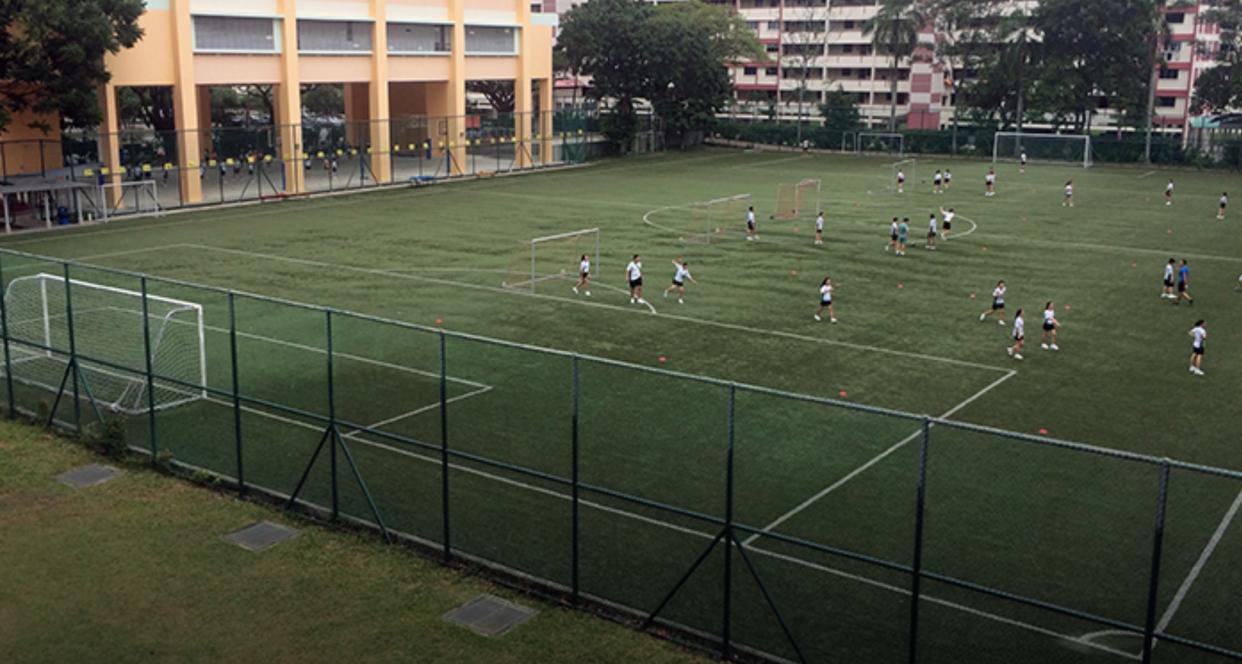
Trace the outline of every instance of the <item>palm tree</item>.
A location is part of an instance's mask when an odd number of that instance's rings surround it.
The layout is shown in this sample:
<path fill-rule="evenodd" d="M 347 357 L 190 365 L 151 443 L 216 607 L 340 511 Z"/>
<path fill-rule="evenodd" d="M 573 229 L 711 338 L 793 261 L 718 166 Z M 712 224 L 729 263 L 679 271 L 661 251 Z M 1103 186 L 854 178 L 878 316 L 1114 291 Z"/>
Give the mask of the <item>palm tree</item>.
<path fill-rule="evenodd" d="M 1034 52 L 1032 36 L 1034 32 L 1033 16 L 1020 6 L 1015 6 L 1013 10 L 1002 16 L 996 27 L 995 40 L 1004 46 L 999 57 L 1013 77 L 1016 87 L 1016 108 L 1015 119 L 1017 132 L 1021 133 L 1024 119 L 1027 81 L 1027 69 L 1033 64 Z"/>
<path fill-rule="evenodd" d="M 896 125 L 897 90 L 898 85 L 897 72 L 900 59 L 909 57 L 917 46 L 919 32 L 927 23 L 928 15 L 920 0 L 881 0 L 881 6 L 874 19 L 866 25 L 864 33 L 873 36 L 876 43 L 882 45 L 891 57 L 892 63 L 890 74 L 890 107 L 889 132 L 895 131 Z"/>

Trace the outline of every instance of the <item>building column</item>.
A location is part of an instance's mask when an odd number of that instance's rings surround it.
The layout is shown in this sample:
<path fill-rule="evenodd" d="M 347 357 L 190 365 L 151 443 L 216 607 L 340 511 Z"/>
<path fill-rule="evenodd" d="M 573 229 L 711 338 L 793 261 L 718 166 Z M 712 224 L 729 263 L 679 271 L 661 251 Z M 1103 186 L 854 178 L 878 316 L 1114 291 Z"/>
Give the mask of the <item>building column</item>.
<path fill-rule="evenodd" d="M 531 62 L 529 51 L 531 41 L 529 37 L 530 23 L 530 5 L 526 2 L 518 2 L 517 23 L 524 27 L 519 30 L 517 73 L 514 83 L 514 131 L 518 142 L 515 146 L 515 168 L 527 168 L 531 166 L 533 145 L 531 141 L 532 83 L 530 74 Z"/>
<path fill-rule="evenodd" d="M 452 50 L 449 76 L 444 107 L 446 127 L 445 135 L 435 140 L 444 140 L 446 149 L 450 150 L 453 157 L 451 161 L 451 175 L 462 175 L 465 171 L 466 156 L 465 97 L 466 69 L 465 64 L 465 43 L 464 14 L 465 0 L 448 0 L 449 17 L 452 22 Z"/>
<path fill-rule="evenodd" d="M 296 0 L 280 0 L 280 12 L 283 17 L 281 36 L 281 76 L 276 95 L 277 128 L 284 171 L 285 189 L 286 194 L 298 194 L 306 191 L 302 161 L 301 113 L 299 58 L 297 40 Z"/>
<path fill-rule="evenodd" d="M 372 173 L 378 183 L 387 183 L 392 181 L 390 152 L 391 148 L 389 80 L 387 50 L 386 7 L 388 0 L 372 0 L 371 7 L 375 28 L 373 39 L 372 74 L 369 89 L 369 146 L 366 152 Z"/>
<path fill-rule="evenodd" d="M 178 133 L 178 176 L 182 202 L 186 204 L 198 203 L 202 201 L 201 181 L 199 176 L 198 163 L 201 158 L 200 137 L 200 118 L 202 111 L 193 66 L 193 28 L 190 13 L 190 0 L 174 0 L 172 5 L 174 56 L 174 73 L 173 100 L 175 125 Z M 207 123 L 210 123 L 210 99 L 208 95 Z"/>
<path fill-rule="evenodd" d="M 553 79 L 538 79 L 539 94 L 540 132 L 541 140 L 540 144 L 541 160 L 543 164 L 551 164 L 554 160 L 555 156 L 553 140 L 554 136 L 553 115 Z"/>
<path fill-rule="evenodd" d="M 119 151 L 120 141 L 120 124 L 117 100 L 117 87 L 109 83 L 100 88 L 100 107 L 103 114 L 100 130 L 98 150 L 102 166 L 100 170 L 99 183 L 118 184 L 124 179 Z M 111 187 L 107 192 L 106 206 L 115 207 L 120 203 L 122 193 L 118 187 Z"/>

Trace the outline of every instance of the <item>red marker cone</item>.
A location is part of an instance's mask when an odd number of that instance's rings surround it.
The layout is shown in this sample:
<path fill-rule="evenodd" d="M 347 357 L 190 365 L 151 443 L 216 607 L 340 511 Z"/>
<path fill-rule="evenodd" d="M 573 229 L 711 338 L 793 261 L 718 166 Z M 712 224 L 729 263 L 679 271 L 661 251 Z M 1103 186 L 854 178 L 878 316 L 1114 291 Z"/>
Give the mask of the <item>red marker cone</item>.
<path fill-rule="evenodd" d="M 442 318 L 438 318 L 434 320 L 436 325 L 440 325 L 443 323 L 443 319 Z"/>
<path fill-rule="evenodd" d="M 899 282 L 897 285 L 898 290 L 899 289 L 903 289 L 904 288 L 904 284 L 903 282 Z"/>
<path fill-rule="evenodd" d="M 1039 430 L 1039 434 L 1042 435 L 1046 435 L 1049 433 L 1048 429 L 1044 428 L 1040 428 Z"/>
<path fill-rule="evenodd" d="M 972 300 L 976 299 L 976 293 L 972 293 L 974 292 L 970 293 L 969 298 Z"/>
<path fill-rule="evenodd" d="M 661 365 L 662 364 L 666 363 L 667 359 L 668 358 L 664 355 L 659 355 L 658 357 L 658 361 Z"/>
<path fill-rule="evenodd" d="M 1066 311 L 1070 311 L 1071 307 L 1069 304 L 1065 304 L 1064 306 L 1064 310 Z"/>
<path fill-rule="evenodd" d="M 846 390 L 840 390 L 838 395 L 842 398 L 844 398 L 848 397 L 848 394 Z"/>

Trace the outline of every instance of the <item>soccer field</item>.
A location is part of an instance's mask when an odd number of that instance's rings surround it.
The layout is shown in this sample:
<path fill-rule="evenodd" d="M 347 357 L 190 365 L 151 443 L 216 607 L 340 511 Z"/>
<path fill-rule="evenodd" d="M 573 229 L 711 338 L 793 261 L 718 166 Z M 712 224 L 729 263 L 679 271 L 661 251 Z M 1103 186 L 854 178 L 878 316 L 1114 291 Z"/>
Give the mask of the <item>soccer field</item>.
<path fill-rule="evenodd" d="M 751 572 L 751 564 L 807 661 L 870 662 L 906 660 L 923 426 L 920 415 L 1240 471 L 1237 395 L 1242 394 L 1242 219 L 1216 220 L 1217 198 L 1240 182 L 1235 173 L 1033 164 L 999 164 L 996 197 L 982 195 L 988 162 L 921 157 L 903 195 L 891 193 L 891 159 L 705 149 L 615 160 L 557 172 L 174 215 L 1 240 L 4 248 L 306 303 L 615 361 L 584 361 L 456 336 L 444 337 L 445 381 L 441 382 L 441 336 L 346 315 L 332 316 L 335 411 L 346 441 L 388 528 L 443 543 L 446 494 L 454 549 L 644 612 L 653 611 L 732 517 L 746 553 L 727 560 L 717 545 L 660 616 L 719 637 L 726 563 L 731 565 L 731 637 L 741 645 L 798 660 Z M 1242 572 L 1232 563 L 1242 556 L 1242 481 L 1176 467 L 1169 472 L 1155 603 L 1149 599 L 1160 466 L 944 424 L 930 429 L 921 552 L 920 662 L 1137 661 L 1143 639 L 1118 627 L 1153 621 L 1161 632 L 1241 652 Z M 241 422 L 246 481 L 292 493 L 324 430 L 327 339 L 323 312 L 245 296 L 236 300 L 237 372 L 231 366 L 229 300 L 220 292 L 152 280 L 150 293 L 202 305 L 208 397 L 159 412 L 157 444 L 184 462 L 236 477 L 234 380 L 249 398 Z M 600 247 L 591 298 L 571 292 L 578 254 L 594 252 L 594 239 L 549 253 L 557 262 L 531 290 L 501 286 L 530 267 L 529 239 L 597 227 Z M 759 242 L 746 242 L 740 215 L 697 242 L 695 202 L 749 193 L 759 220 Z M 819 179 L 827 221 L 824 246 L 812 246 L 814 210 L 775 220 L 779 189 L 808 178 Z M 978 320 L 998 279 L 1007 281 L 1007 318 L 1025 308 L 1028 344 L 1021 362 L 1007 356 L 1011 327 Z M 1160 299 L 1162 269 L 1169 258 L 1189 260 L 1193 305 Z M 928 215 L 940 207 L 956 209 L 953 234 L 933 252 L 922 248 Z M 973 584 L 1100 616 L 1118 624 L 1106 625 L 972 591 Z M 1 255 L 4 281 L 63 270 L 58 263 Z M 372 519 L 344 458 L 338 470 L 343 513 Z M 1189 330 L 1202 317 L 1209 331 L 1203 377 L 1188 374 Z M 643 256 L 647 305 L 630 304 L 623 270 L 633 253 Z M 911 248 L 902 258 L 884 249 L 892 216 L 910 217 Z M 1041 311 L 1051 300 L 1061 324 L 1058 352 L 1039 350 Z M 138 279 L 74 266 L 71 278 L 137 292 Z M 681 256 L 694 276 L 683 304 L 660 296 Z M 1161 640 L 1153 662 L 1227 661 Z M 327 505 L 330 465 L 320 457 L 301 495 Z M 823 276 L 832 276 L 837 324 L 813 321 Z M 442 415 L 455 456 L 447 485 L 441 473 Z M 952 189 L 932 195 L 931 173 L 947 166 L 954 174 Z M 148 421 L 139 415 L 128 420 L 131 443 L 145 448 Z M 17 399 L 33 410 L 49 393 L 24 384 Z M 638 370 L 633 364 L 715 379 L 703 382 Z M 873 407 L 851 411 L 781 391 Z M 576 471 L 587 490 L 574 502 L 567 481 Z M 1073 179 L 1075 208 L 1061 207 L 1063 186 Z M 1167 179 L 1177 183 L 1171 207 L 1162 202 Z M 386 441 L 377 430 L 422 444 Z"/>

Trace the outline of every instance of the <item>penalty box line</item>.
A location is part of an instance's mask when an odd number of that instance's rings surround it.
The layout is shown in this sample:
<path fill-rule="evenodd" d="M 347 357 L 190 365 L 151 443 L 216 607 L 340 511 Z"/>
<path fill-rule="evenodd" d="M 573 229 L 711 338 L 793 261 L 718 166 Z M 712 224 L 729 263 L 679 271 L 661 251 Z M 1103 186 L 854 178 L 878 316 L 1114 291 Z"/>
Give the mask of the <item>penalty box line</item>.
<path fill-rule="evenodd" d="M 202 251 L 210 251 L 322 268 L 350 271 L 365 274 L 510 295 L 647 316 L 652 315 L 649 310 L 592 301 L 547 295 L 434 277 L 410 274 L 395 270 L 364 267 L 200 244 L 185 243 L 174 246 Z M 785 331 L 761 328 L 676 314 L 661 313 L 660 317 L 681 322 L 756 335 L 769 336 L 865 351 L 1008 374 L 1014 371 L 1008 368 L 951 358 L 811 336 Z"/>
<path fill-rule="evenodd" d="M 1100 652 L 1131 659 L 1131 654 L 1102 644 L 1033 624 L 927 594 L 920 594 L 920 600 L 997 623 L 1014 627 L 1055 639 L 1072 641 Z M 758 555 L 792 564 L 812 571 L 830 575 L 877 589 L 907 597 L 911 595 L 909 588 L 895 585 L 869 577 L 760 547 L 744 544 L 748 550 Z M 589 500 L 579 499 L 580 506 L 707 541 L 715 538 L 714 534 Z M 450 463 L 448 468 L 507 486 L 564 501 L 573 501 L 573 495 L 524 482 L 459 463 Z M 342 436 L 366 446 L 438 467 L 444 462 L 441 458 L 398 447 L 366 437 L 366 432 L 354 431 Z M 248 406 L 241 406 L 244 411 L 300 427 L 320 431 L 321 426 Z M 209 397 L 209 401 L 232 409 L 232 402 Z M 460 400 L 470 395 L 460 395 L 448 401 Z"/>
<path fill-rule="evenodd" d="M 810 507 L 831 493 L 837 490 L 880 462 L 887 458 L 914 440 L 920 437 L 923 431 L 921 427 L 908 436 L 881 452 L 839 479 L 780 516 L 743 541 L 743 545 L 750 545 L 764 534 L 769 532 Z M 947 419 L 1017 374 L 1015 370 L 1010 370 L 1006 374 L 943 413 L 938 419 Z M 934 422 L 928 427 L 935 427 Z"/>

